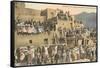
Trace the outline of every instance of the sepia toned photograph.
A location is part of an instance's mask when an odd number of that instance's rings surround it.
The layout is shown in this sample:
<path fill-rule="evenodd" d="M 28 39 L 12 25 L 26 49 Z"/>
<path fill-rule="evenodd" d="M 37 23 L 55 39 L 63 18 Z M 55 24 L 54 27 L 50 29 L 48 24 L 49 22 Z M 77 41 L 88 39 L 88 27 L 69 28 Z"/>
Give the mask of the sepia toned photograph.
<path fill-rule="evenodd" d="M 12 28 L 13 36 L 13 41 L 11 42 L 15 43 L 12 45 L 14 51 L 12 51 L 14 59 L 14 66 L 25 66 L 46 65 L 65 64 L 81 63 L 92 62 L 97 62 L 97 6 L 81 5 L 63 4 L 48 3 L 30 2 L 13 1 L 13 8 L 12 10 L 14 15 L 12 16 L 13 22 L 10 22 L 13 24 L 14 28 Z"/>

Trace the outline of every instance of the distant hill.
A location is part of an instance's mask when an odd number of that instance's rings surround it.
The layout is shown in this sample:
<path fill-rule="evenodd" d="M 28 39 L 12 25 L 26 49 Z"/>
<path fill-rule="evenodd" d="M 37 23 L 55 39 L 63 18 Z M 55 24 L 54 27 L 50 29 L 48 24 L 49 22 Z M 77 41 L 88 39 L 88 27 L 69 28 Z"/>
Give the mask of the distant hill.
<path fill-rule="evenodd" d="M 77 15 L 75 15 L 75 19 L 80 21 L 84 21 L 82 22 L 88 27 L 96 27 L 96 13 L 89 13 L 83 12 Z"/>

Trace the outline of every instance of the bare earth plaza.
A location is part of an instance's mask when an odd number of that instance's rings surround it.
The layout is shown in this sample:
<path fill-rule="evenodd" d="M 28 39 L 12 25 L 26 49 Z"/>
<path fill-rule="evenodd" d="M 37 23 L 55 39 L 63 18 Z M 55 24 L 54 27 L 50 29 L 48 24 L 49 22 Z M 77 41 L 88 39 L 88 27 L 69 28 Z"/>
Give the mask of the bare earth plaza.
<path fill-rule="evenodd" d="M 16 2 L 14 3 L 15 9 L 14 8 L 15 17 L 14 21 L 15 27 L 14 33 L 15 39 L 15 51 L 14 55 L 15 59 L 15 66 L 19 66 L 36 65 L 55 64 L 67 63 L 86 62 L 90 62 L 97 61 L 96 49 L 97 41 L 97 33 L 96 26 L 97 28 L 96 17 L 96 7 L 82 6 L 64 5 L 51 4 L 33 3 Z"/>

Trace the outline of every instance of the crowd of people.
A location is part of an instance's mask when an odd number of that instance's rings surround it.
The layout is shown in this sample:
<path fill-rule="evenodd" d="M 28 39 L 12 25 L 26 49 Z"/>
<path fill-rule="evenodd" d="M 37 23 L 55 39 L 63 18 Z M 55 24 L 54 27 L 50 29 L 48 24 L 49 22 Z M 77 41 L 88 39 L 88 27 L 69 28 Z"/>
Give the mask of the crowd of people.
<path fill-rule="evenodd" d="M 51 64 L 67 63 L 80 62 L 85 62 L 96 61 L 96 39 L 93 39 L 93 37 L 97 38 L 92 34 L 93 33 L 85 30 L 87 29 L 75 30 L 70 30 L 62 29 L 61 27 L 56 30 L 58 31 L 57 34 L 54 30 L 53 34 L 54 32 L 52 39 L 52 43 L 50 44 L 48 44 L 48 38 L 44 39 L 45 42 L 47 42 L 43 45 L 41 45 L 37 47 L 30 43 L 32 45 L 30 46 L 24 47 L 20 47 L 16 49 L 16 53 L 14 54 L 16 54 L 15 59 L 16 57 L 16 64 L 21 65 L 36 65 Z"/>
<path fill-rule="evenodd" d="M 66 44 L 62 44 L 56 45 L 56 44 L 54 45 L 43 46 L 37 47 L 30 47 L 30 46 L 22 48 L 17 48 L 16 51 L 16 64 L 20 63 L 18 64 L 23 65 L 35 65 L 48 64 L 52 64 L 67 63 L 73 63 L 75 60 L 77 63 L 77 60 L 82 60 L 85 62 L 95 61 L 96 57 L 96 50 L 94 46 L 90 47 L 86 46 L 86 47 L 79 45 L 81 46 L 76 46 L 72 48 L 69 48 Z M 81 62 L 83 61 L 78 61 Z M 80 39 L 79 41 L 81 41 Z M 84 61 L 85 59 L 86 61 Z"/>
<path fill-rule="evenodd" d="M 18 35 L 29 35 L 33 33 L 34 34 L 40 32 L 44 31 L 43 30 L 43 24 L 39 22 L 35 22 L 27 21 L 23 21 L 25 22 L 20 22 L 16 23 L 16 30 Z"/>
<path fill-rule="evenodd" d="M 54 29 L 54 24 L 51 22 L 49 23 L 45 21 L 43 22 L 30 20 L 24 21 L 19 20 L 17 21 L 16 22 L 16 31 L 18 35 L 31 35 L 40 33 L 52 30 Z"/>

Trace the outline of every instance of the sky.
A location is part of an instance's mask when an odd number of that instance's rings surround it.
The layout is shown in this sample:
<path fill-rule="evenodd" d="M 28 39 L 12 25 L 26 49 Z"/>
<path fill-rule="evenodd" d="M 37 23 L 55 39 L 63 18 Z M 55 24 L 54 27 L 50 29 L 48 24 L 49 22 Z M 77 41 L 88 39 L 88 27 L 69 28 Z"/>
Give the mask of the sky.
<path fill-rule="evenodd" d="M 65 11 L 70 11 L 71 16 L 72 15 L 76 15 L 83 12 L 91 13 L 92 12 L 96 13 L 96 7 L 83 6 L 79 6 L 67 5 L 63 5 L 51 4 L 47 4 L 33 3 L 25 3 L 25 7 L 28 8 L 30 8 L 40 10 L 47 9 L 45 8 L 57 9 L 57 8 L 62 10 Z"/>

